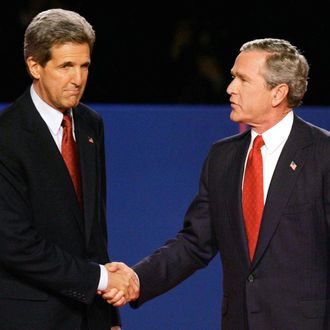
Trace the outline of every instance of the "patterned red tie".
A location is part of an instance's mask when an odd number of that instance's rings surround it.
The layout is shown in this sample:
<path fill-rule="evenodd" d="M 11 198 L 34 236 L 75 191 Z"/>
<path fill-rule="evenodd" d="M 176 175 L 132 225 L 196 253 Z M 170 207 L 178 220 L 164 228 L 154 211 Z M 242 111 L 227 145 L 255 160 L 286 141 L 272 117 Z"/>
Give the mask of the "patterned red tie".
<path fill-rule="evenodd" d="M 83 203 L 81 185 L 81 181 L 80 166 L 78 152 L 76 143 L 73 137 L 72 128 L 72 120 L 70 115 L 67 111 L 63 115 L 63 119 L 62 123 L 63 131 L 61 151 L 64 160 L 71 177 L 77 197 L 79 203 L 81 207 L 83 207 Z"/>
<path fill-rule="evenodd" d="M 250 151 L 247 162 L 244 179 L 242 200 L 243 204 L 243 214 L 244 218 L 249 250 L 250 260 L 254 259 L 253 258 L 258 238 L 261 221 L 263 212 L 264 204 L 263 181 L 263 164 L 261 152 L 261 148 L 264 144 L 262 136 L 258 135 L 254 140 L 252 149 Z"/>

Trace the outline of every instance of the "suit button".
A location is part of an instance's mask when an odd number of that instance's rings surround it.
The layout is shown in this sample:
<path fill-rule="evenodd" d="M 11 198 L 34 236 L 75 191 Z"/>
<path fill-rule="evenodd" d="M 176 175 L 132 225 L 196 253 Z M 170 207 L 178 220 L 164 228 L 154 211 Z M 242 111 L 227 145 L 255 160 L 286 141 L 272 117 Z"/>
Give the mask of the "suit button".
<path fill-rule="evenodd" d="M 254 274 L 250 274 L 248 277 L 248 281 L 251 283 L 254 282 L 255 278 Z"/>

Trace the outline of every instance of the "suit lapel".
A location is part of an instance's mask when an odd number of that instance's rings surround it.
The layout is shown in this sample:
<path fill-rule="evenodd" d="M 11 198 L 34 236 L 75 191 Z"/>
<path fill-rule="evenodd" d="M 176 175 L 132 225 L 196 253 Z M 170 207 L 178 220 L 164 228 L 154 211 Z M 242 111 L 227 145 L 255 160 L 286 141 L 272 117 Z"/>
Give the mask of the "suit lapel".
<path fill-rule="evenodd" d="M 42 161 L 45 165 L 45 167 L 51 169 L 51 172 L 57 173 L 54 178 L 48 177 L 49 181 L 54 180 L 54 182 L 48 182 L 52 185 L 56 185 L 67 188 L 61 190 L 64 194 L 63 198 L 66 202 L 68 206 L 72 211 L 75 219 L 81 231 L 84 232 L 84 226 L 81 213 L 70 176 L 59 150 L 53 138 L 50 133 L 48 128 L 36 109 L 32 101 L 29 92 L 23 95 L 23 106 L 21 106 L 20 112 L 23 123 L 24 121 L 23 127 L 27 134 L 27 140 L 30 140 L 29 147 L 30 145 L 31 154 L 38 160 L 42 159 Z"/>
<path fill-rule="evenodd" d="M 290 134 L 281 154 L 275 169 L 270 185 L 265 206 L 260 232 L 255 254 L 253 261 L 252 266 L 256 265 L 258 261 L 262 256 L 265 250 L 269 244 L 281 218 L 281 214 L 290 196 L 294 191 L 295 183 L 304 165 L 307 155 L 307 148 L 304 148 L 312 143 L 312 137 L 305 123 L 304 125 L 301 120 L 296 117 Z M 294 171 L 290 166 L 292 160 L 297 166 Z"/>
<path fill-rule="evenodd" d="M 73 113 L 75 122 L 75 133 L 79 151 L 83 191 L 84 209 L 86 243 L 88 243 L 94 218 L 96 213 L 95 210 L 97 190 L 96 191 L 97 183 L 97 173 L 98 173 L 96 157 L 96 149 L 98 145 L 98 141 L 96 139 L 94 131 L 87 125 L 87 121 L 83 117 L 82 109 L 74 109 Z"/>

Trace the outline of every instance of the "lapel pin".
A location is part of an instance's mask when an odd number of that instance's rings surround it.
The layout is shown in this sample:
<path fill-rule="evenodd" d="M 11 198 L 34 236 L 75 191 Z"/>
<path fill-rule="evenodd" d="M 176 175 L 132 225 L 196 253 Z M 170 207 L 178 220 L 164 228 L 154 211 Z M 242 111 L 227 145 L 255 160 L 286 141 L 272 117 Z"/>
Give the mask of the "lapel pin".
<path fill-rule="evenodd" d="M 290 164 L 290 168 L 294 171 L 296 170 L 297 166 L 297 165 L 293 160 Z"/>
<path fill-rule="evenodd" d="M 89 137 L 88 140 L 89 143 L 94 144 L 94 141 L 92 137 Z"/>

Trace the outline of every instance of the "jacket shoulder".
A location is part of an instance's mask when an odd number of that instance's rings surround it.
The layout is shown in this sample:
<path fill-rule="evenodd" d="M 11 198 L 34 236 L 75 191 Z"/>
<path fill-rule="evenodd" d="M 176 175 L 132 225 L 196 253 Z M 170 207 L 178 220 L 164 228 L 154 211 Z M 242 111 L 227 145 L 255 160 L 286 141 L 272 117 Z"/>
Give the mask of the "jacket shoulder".
<path fill-rule="evenodd" d="M 245 131 L 244 132 L 226 137 L 218 140 L 213 143 L 211 147 L 211 151 L 214 150 L 214 151 L 220 149 L 225 148 L 229 148 L 239 143 L 241 143 L 243 142 L 250 137 L 250 129 L 249 129 Z"/>
<path fill-rule="evenodd" d="M 76 111 L 80 114 L 87 119 L 98 121 L 102 121 L 102 117 L 101 116 L 98 112 L 88 105 L 84 103 L 80 103 L 76 108 Z"/>

